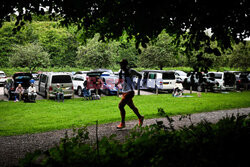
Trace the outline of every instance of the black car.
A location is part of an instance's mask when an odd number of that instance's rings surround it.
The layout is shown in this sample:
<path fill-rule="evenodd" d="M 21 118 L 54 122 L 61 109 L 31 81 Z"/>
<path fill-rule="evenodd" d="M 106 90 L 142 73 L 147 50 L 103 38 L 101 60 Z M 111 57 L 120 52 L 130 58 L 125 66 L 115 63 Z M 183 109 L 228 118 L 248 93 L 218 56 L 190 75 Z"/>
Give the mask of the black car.
<path fill-rule="evenodd" d="M 219 85 L 219 83 L 213 78 L 206 75 L 208 74 L 193 72 L 186 75 L 189 76 L 185 79 L 184 80 L 183 85 L 184 89 L 185 89 L 189 90 L 192 85 L 192 90 L 196 90 L 200 92 L 203 91 L 205 91 L 205 89 L 212 91 L 214 91 L 214 89 L 213 89 L 215 85 Z"/>
<path fill-rule="evenodd" d="M 17 86 L 19 85 L 17 84 L 21 84 L 24 90 L 24 94 L 27 94 L 27 90 L 30 85 L 30 80 L 32 79 L 32 75 L 31 73 L 17 72 L 19 73 L 15 73 L 12 77 L 12 79 L 8 79 L 5 84 L 4 87 L 4 93 L 8 98 L 9 100 L 14 99 L 15 95 L 15 91 Z"/>
<path fill-rule="evenodd" d="M 238 78 L 237 77 L 236 85 L 236 89 L 239 90 L 245 89 L 246 90 L 250 89 L 250 72 L 241 72 Z"/>

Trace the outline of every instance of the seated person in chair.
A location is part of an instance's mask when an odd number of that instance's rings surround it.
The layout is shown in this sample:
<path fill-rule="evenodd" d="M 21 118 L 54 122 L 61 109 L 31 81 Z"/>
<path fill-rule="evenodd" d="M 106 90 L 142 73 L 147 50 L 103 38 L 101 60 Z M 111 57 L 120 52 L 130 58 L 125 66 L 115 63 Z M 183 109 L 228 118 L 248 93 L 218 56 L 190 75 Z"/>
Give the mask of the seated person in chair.
<path fill-rule="evenodd" d="M 14 102 L 21 100 L 22 95 L 24 91 L 24 90 L 21 84 L 18 84 L 17 88 L 16 86 L 15 95 L 15 101 Z"/>
<path fill-rule="evenodd" d="M 58 103 L 59 102 L 61 98 L 62 102 L 64 102 L 64 93 L 61 87 L 60 86 L 59 82 L 53 90 L 54 94 L 55 92 L 56 97 L 55 101 L 57 98 Z"/>
<path fill-rule="evenodd" d="M 34 86 L 34 83 L 31 83 L 30 87 L 28 89 L 28 98 L 33 101 L 35 100 L 37 96 L 36 89 Z"/>

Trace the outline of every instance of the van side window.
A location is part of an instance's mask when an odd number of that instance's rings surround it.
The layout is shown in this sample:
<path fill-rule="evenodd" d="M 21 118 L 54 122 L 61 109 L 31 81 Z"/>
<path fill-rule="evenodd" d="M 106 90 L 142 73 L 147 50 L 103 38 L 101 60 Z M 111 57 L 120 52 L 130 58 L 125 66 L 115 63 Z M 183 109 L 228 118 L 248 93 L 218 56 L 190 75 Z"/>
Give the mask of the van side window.
<path fill-rule="evenodd" d="M 46 81 L 47 76 L 46 75 L 42 75 L 41 78 L 41 82 L 45 83 Z"/>
<path fill-rule="evenodd" d="M 156 74 L 149 74 L 149 79 L 156 79 Z"/>

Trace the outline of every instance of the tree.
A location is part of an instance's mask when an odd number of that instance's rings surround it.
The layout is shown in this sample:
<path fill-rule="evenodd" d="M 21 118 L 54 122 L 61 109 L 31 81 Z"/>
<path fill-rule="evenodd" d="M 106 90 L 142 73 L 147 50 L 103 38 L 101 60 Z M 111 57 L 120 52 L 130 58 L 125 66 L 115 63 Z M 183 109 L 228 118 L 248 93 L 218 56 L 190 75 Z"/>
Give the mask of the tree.
<path fill-rule="evenodd" d="M 238 45 L 236 45 L 234 51 L 233 50 L 232 54 L 230 58 L 230 61 L 231 67 L 234 67 L 242 69 L 244 71 L 246 71 L 250 66 L 250 42 L 246 42 L 248 43 L 245 45 L 242 43 L 241 43 Z"/>
<path fill-rule="evenodd" d="M 99 42 L 100 35 L 98 34 L 96 34 L 94 38 L 87 41 L 86 45 L 80 46 L 78 48 L 76 62 L 77 66 L 82 68 L 85 67 L 98 68 L 102 68 L 111 67 L 112 65 L 111 56 L 113 51 L 111 49 L 107 43 L 100 41 Z"/>
<path fill-rule="evenodd" d="M 24 45 L 17 45 L 13 47 L 13 51 L 14 53 L 10 58 L 10 64 L 15 67 L 28 67 L 30 71 L 31 72 L 32 72 L 38 67 L 47 67 L 49 64 L 50 63 L 49 58 L 49 54 L 43 50 L 43 49 L 40 44 L 36 43 L 30 43 L 23 46 Z"/>
<path fill-rule="evenodd" d="M 148 68 L 151 67 L 158 67 L 161 71 L 163 68 L 164 67 L 169 66 L 173 67 L 176 63 L 178 57 L 178 53 L 177 49 L 172 43 L 172 38 L 167 34 L 163 31 L 158 37 L 156 40 L 156 42 L 152 42 L 143 50 L 141 55 L 139 57 L 140 66 Z"/>
<path fill-rule="evenodd" d="M 74 67 L 75 65 L 76 53 L 78 45 L 79 45 L 75 36 L 73 32 L 69 32 L 68 29 L 59 26 L 57 22 L 52 22 L 44 21 L 34 22 L 30 23 L 32 24 L 27 23 L 24 28 L 15 34 L 13 34 L 12 29 L 15 27 L 14 22 L 5 22 L 2 28 L 0 28 L 0 66 L 8 66 L 9 62 L 9 58 L 12 54 L 11 48 L 13 44 L 20 45 L 24 45 L 27 43 L 32 43 L 37 41 L 43 47 L 45 51 L 49 53 L 51 61 L 52 66 L 58 66 L 62 67 L 69 66 Z"/>

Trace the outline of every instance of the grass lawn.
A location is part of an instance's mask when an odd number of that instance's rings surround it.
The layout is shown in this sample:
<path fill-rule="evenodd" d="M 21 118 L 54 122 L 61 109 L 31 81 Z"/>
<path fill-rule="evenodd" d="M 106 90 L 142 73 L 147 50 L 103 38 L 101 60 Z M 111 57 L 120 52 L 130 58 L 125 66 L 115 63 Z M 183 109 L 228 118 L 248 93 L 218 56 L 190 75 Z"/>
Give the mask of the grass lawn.
<path fill-rule="evenodd" d="M 107 96 L 109 97 L 104 97 L 100 100 L 84 101 L 81 99 L 66 99 L 64 103 L 59 103 L 52 100 L 39 100 L 35 103 L 25 103 L 21 102 L 15 103 L 12 101 L 8 102 L 0 101 L 0 136 L 18 135 L 22 134 L 42 132 L 53 130 L 70 128 L 75 127 L 79 127 L 83 125 L 95 124 L 96 119 L 101 124 L 111 122 L 120 121 L 120 115 L 118 105 L 120 98 L 113 96 Z M 158 112 L 158 108 L 163 108 L 165 112 L 171 115 L 196 113 L 197 112 L 205 112 L 224 109 L 239 108 L 250 107 L 250 91 L 241 93 L 235 92 L 231 92 L 227 94 L 217 93 L 202 93 L 202 97 L 197 97 L 197 94 L 192 94 L 193 97 L 172 98 L 171 94 L 150 95 L 144 96 L 134 96 L 134 102 L 140 111 L 142 115 L 144 115 L 146 119 L 149 118 L 159 117 Z M 135 115 L 130 108 L 126 106 L 126 120 L 137 119 Z"/>

